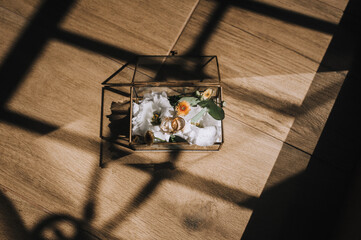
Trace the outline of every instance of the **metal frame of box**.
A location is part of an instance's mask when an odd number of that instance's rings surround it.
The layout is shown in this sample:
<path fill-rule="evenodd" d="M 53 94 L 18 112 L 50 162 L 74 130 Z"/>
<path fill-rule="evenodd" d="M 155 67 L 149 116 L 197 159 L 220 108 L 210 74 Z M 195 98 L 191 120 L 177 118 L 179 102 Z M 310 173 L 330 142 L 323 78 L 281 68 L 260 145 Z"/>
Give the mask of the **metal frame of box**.
<path fill-rule="evenodd" d="M 204 147 L 187 143 L 179 142 L 173 143 L 169 142 L 163 143 L 155 143 L 151 145 L 141 144 L 133 142 L 132 130 L 133 102 L 139 100 L 137 93 L 137 89 L 144 88 L 153 88 L 162 87 L 171 89 L 172 88 L 203 88 L 210 87 L 218 89 L 216 94 L 217 100 L 217 104 L 221 104 L 223 100 L 223 94 L 221 84 L 221 80 L 217 56 L 191 56 L 169 55 L 141 55 L 143 56 L 138 56 L 134 70 L 133 76 L 130 83 L 121 82 L 109 83 L 115 76 L 128 67 L 128 63 L 124 65 L 114 73 L 106 80 L 102 83 L 101 112 L 100 135 L 101 139 L 113 142 L 138 151 L 219 151 L 224 142 L 224 132 L 223 121 L 221 122 L 222 136 L 221 142 L 218 142 L 211 146 Z M 170 81 L 160 81 L 138 82 L 136 80 L 136 74 L 139 72 L 146 75 L 140 71 L 139 59 L 143 59 L 157 58 L 166 60 L 160 63 L 160 67 L 157 71 L 157 74 L 163 66 L 164 62 L 169 59 L 175 60 L 178 59 L 193 59 L 210 58 L 200 67 L 204 67 L 214 60 L 217 68 L 217 82 L 203 82 L 202 80 Z M 122 138 L 111 138 L 104 136 L 104 129 L 105 99 L 107 92 L 121 95 L 127 95 L 118 88 L 128 88 L 129 86 L 129 136 Z M 149 77 L 151 79 L 155 79 L 150 77 Z"/>

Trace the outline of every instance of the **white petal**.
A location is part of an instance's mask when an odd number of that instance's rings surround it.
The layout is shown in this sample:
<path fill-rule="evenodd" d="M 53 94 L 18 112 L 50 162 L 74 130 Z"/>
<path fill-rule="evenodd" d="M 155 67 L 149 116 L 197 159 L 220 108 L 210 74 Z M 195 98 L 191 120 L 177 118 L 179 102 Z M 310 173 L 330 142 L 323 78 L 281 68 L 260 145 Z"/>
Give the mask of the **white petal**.
<path fill-rule="evenodd" d="M 174 108 L 170 105 L 166 92 L 158 93 L 153 92 L 151 93 L 147 93 L 139 104 L 133 103 L 133 118 L 132 122 L 133 126 L 133 135 L 144 135 L 146 131 L 150 130 L 153 131 L 155 137 L 167 141 L 169 141 L 170 134 L 162 132 L 159 126 L 152 126 L 151 121 L 154 112 L 161 112 L 160 118 L 169 117 L 174 117 L 175 113 Z M 221 121 L 216 120 L 207 113 L 205 113 L 200 122 L 205 128 L 200 128 L 195 126 L 190 123 L 190 120 L 204 108 L 196 106 L 192 107 L 188 115 L 184 117 L 186 123 L 184 129 L 174 134 L 186 140 L 191 144 L 195 144 L 201 146 L 209 146 L 214 144 L 214 142 L 221 140 Z"/>
<path fill-rule="evenodd" d="M 138 104 L 134 102 L 133 105 L 133 116 L 136 116 L 139 112 L 139 105 Z"/>
<path fill-rule="evenodd" d="M 197 136 L 195 140 L 195 144 L 201 146 L 209 146 L 213 145 L 216 139 L 217 135 L 217 130 L 215 126 L 209 126 L 211 127 L 200 128 L 198 132 Z"/>
<path fill-rule="evenodd" d="M 196 115 L 201 111 L 202 111 L 203 108 L 197 105 L 198 106 L 191 107 L 189 113 L 183 118 L 187 121 L 189 121 Z"/>

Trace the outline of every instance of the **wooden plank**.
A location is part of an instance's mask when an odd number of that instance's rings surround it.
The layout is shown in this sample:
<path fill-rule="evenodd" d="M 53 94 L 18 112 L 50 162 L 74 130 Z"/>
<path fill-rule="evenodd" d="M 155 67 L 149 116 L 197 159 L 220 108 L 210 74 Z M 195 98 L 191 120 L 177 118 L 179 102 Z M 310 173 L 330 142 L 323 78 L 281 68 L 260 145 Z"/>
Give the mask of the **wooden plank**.
<path fill-rule="evenodd" d="M 335 72 L 331 71 L 329 72 L 317 72 L 305 98 L 300 107 L 294 108 L 290 107 L 290 111 L 294 112 L 295 119 L 289 132 L 286 141 L 287 142 L 309 153 L 313 153 L 326 122 L 334 104 L 345 78 L 344 73 L 348 71 L 343 71 Z"/>
<path fill-rule="evenodd" d="M 296 1 L 298 0 L 261 0 L 260 2 L 265 4 L 270 5 L 277 7 L 297 13 L 315 18 L 320 19 L 336 24 L 339 22 L 344 10 L 348 4 L 348 0 L 342 0 L 338 1 L 330 0 L 318 0 L 314 1 L 304 0 Z"/>
<path fill-rule="evenodd" d="M 59 26 L 61 30 L 60 37 L 64 32 L 75 34 L 137 54 L 169 54 L 169 47 L 173 45 L 195 5 L 197 0 L 189 0 L 181 2 L 177 1 L 160 1 L 149 3 L 141 1 L 124 2 L 120 1 L 102 1 L 80 0 L 75 2 L 69 13 L 65 13 L 64 19 Z M 35 0 L 28 1 L 17 0 L 0 4 L 5 8 L 28 19 L 30 19 L 40 1 Z"/>
<path fill-rule="evenodd" d="M 66 219 L 70 217 L 88 222 L 87 230 L 91 235 L 103 239 L 167 239 L 171 237 L 177 239 L 239 239 L 246 227 L 280 152 L 283 142 L 250 126 L 261 118 L 248 122 L 241 116 L 257 104 L 236 106 L 235 102 L 239 97 L 237 91 L 246 88 L 243 103 L 253 91 L 265 95 L 265 100 L 277 99 L 270 103 L 275 109 L 287 100 L 296 105 L 301 103 L 312 81 L 317 64 L 312 61 L 305 62 L 303 57 L 293 51 L 258 37 L 248 38 L 249 34 L 222 22 L 218 30 L 221 34 L 211 38 L 219 42 L 223 39 L 225 45 L 214 46 L 219 52 L 223 48 L 230 52 L 221 62 L 225 72 L 226 99 L 231 105 L 226 108 L 225 131 L 225 142 L 220 153 L 137 153 L 107 145 L 101 151 L 98 137 L 100 112 L 100 83 L 119 68 L 119 64 L 109 57 L 109 52 L 95 52 L 89 47 L 84 50 L 78 45 L 72 46 L 55 39 L 49 41 L 10 101 L 6 105 L 11 116 L 0 123 L 0 147 L 1 159 L 0 182 L 9 191 L 6 196 L 20 212 L 26 229 L 35 229 L 49 215 Z M 78 35 L 89 37 L 102 44 L 97 46 L 120 48 L 129 53 L 167 53 L 184 24 L 195 2 L 162 1 L 146 6 L 136 3 L 79 1 L 61 25 L 62 30 L 74 37 Z M 254 113 L 265 115 L 275 121 L 272 125 L 276 136 L 285 137 L 294 119 L 286 114 L 283 121 L 277 110 L 271 109 L 274 115 L 261 113 L 270 105 L 255 108 Z M 303 159 L 302 164 L 292 174 L 280 176 L 276 185 L 301 171 L 308 158 L 293 148 L 286 150 L 286 159 Z M 14 2 L 18 12 L 24 12 L 22 22 L 33 12 L 21 2 Z M 192 19 L 183 35 L 194 36 L 200 26 L 192 27 Z M 20 28 L 14 26 L 3 30 L 15 36 Z M 232 47 L 240 48 L 253 62 L 240 56 Z M 98 167 L 100 153 L 106 162 L 106 168 L 102 169 Z M 292 95 L 287 91 L 295 86 L 299 90 Z M 269 82 L 268 76 L 278 76 L 276 82 Z M 278 84 L 287 82 L 289 78 L 293 79 L 291 86 Z M 256 55 L 246 47 L 253 47 L 259 50 Z M 270 64 L 269 59 L 279 59 L 279 64 Z M 1 35 L 10 45 L 14 40 Z M 238 75 L 239 69 L 244 69 L 244 75 Z M 255 126 L 262 130 L 270 130 L 266 127 Z M 287 64 L 291 58 L 295 62 Z M 262 125 L 267 126 L 267 118 Z M 247 110 L 238 112 L 243 107 Z M 16 25 L 17 19 L 11 21 Z"/>
<path fill-rule="evenodd" d="M 107 164 L 105 169 L 97 168 L 99 149 L 96 131 L 98 127 L 96 119 L 89 116 L 70 123 L 42 137 L 7 124 L 2 124 L 1 138 L 7 140 L 2 142 L 3 170 L 0 175 L 2 184 L 20 193 L 32 204 L 37 204 L 53 214 L 60 213 L 83 219 L 85 206 L 90 202 L 94 204 L 95 217 L 91 222 L 92 229 L 106 236 L 127 239 L 147 235 L 154 238 L 163 239 L 176 233 L 179 239 L 197 239 L 201 238 L 218 239 L 239 239 L 252 212 L 252 203 L 246 203 L 251 200 L 255 201 L 260 194 L 276 159 L 282 143 L 229 117 L 225 121 L 225 135 L 232 139 L 225 143 L 220 153 L 182 153 L 178 154 L 160 153 L 135 153 L 129 154 Z M 162 170 L 153 173 L 129 166 L 123 163 L 153 163 L 170 161 L 174 162 L 175 170 Z M 116 153 L 104 153 L 104 157 Z M 35 228 L 36 222 L 28 227 Z M 238 224 L 226 224 L 227 221 Z"/>
<path fill-rule="evenodd" d="M 323 2 L 333 7 L 335 7 L 343 11 L 346 7 L 349 1 L 347 0 L 340 0 L 342 1 L 334 0 L 320 0 L 318 1 Z"/>
<path fill-rule="evenodd" d="M 61 29 L 97 40 L 135 53 L 144 54 L 168 54 L 169 48 L 174 42 L 181 30 L 196 1 L 192 0 L 180 2 L 178 1 L 157 1 L 157 3 L 151 2 L 135 1 L 129 2 L 109 1 L 105 2 L 103 1 L 93 2 L 95 1 L 82 0 L 76 4 L 60 27 Z"/>
<path fill-rule="evenodd" d="M 259 5 L 254 6 L 245 4 L 238 7 L 231 7 L 222 20 L 248 33 L 280 45 L 316 62 L 320 62 L 327 48 L 338 23 L 342 17 L 343 11 L 332 7 L 326 4 L 315 1 L 303 0 L 305 1 L 260 1 Z"/>

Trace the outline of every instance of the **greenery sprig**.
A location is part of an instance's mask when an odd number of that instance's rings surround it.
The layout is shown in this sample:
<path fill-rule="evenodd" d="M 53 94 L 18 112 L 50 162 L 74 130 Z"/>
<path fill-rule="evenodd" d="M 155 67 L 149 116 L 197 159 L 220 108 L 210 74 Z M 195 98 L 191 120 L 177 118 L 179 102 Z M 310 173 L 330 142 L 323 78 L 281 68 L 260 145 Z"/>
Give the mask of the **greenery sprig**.
<path fill-rule="evenodd" d="M 190 97 L 172 96 L 170 100 L 174 101 L 178 99 L 175 103 L 176 106 L 179 102 L 186 101 L 192 106 L 197 106 L 197 105 L 203 108 L 204 108 L 190 120 L 194 123 L 198 122 L 201 117 L 207 112 L 215 119 L 218 120 L 223 120 L 225 116 L 224 111 L 221 107 L 216 104 L 210 97 L 213 91 L 211 88 L 208 89 L 201 93 L 198 91 L 195 92 L 195 97 Z"/>

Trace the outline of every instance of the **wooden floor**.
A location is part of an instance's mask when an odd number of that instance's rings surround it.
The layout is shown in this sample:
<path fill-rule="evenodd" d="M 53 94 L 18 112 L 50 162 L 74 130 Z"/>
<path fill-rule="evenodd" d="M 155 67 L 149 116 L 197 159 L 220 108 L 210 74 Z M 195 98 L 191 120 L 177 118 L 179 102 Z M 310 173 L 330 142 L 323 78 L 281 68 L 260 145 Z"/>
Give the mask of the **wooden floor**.
<path fill-rule="evenodd" d="M 39 239 L 61 239 L 55 235 L 60 232 L 70 239 L 131 239 L 283 239 L 309 239 L 311 224 L 317 222 L 318 217 L 303 226 L 290 215 L 297 208 L 296 213 L 307 215 L 310 209 L 323 209 L 323 205 L 317 200 L 327 190 L 338 187 L 342 189 L 343 185 L 331 186 L 320 178 L 338 175 L 338 181 L 346 176 L 348 171 L 339 171 L 339 167 L 329 163 L 327 155 L 313 160 L 319 139 L 341 88 L 349 73 L 356 43 L 354 35 L 361 22 L 355 22 L 351 28 L 340 28 L 345 24 L 353 23 L 352 9 L 348 8 L 349 0 L 261 0 L 257 1 L 175 0 L 132 1 L 98 0 L 57 1 L 47 0 L 0 0 L 0 88 L 1 94 L 0 139 L 0 239 L 27 239 L 43 236 Z M 220 152 L 176 153 L 159 153 L 135 152 L 101 142 L 99 136 L 101 97 L 101 83 L 124 64 L 132 61 L 137 54 L 166 55 L 176 49 L 179 54 L 218 55 L 226 103 L 224 126 L 225 143 Z M 131 65 L 125 69 L 121 81 L 128 82 Z M 312 200 L 307 198 L 310 187 L 314 187 Z M 314 207 L 299 204 L 295 199 L 301 199 Z M 99 168 L 100 157 L 105 162 L 105 168 Z M 351 17 L 345 20 L 345 12 L 350 12 Z M 322 169 L 321 175 L 313 169 Z"/>

